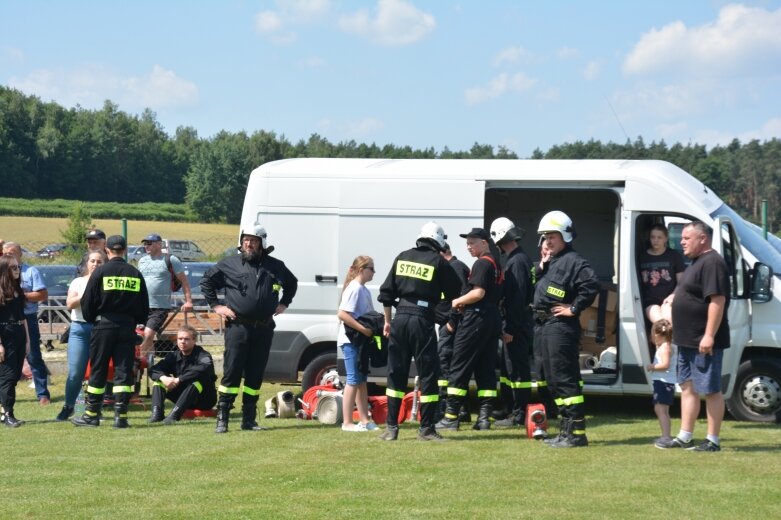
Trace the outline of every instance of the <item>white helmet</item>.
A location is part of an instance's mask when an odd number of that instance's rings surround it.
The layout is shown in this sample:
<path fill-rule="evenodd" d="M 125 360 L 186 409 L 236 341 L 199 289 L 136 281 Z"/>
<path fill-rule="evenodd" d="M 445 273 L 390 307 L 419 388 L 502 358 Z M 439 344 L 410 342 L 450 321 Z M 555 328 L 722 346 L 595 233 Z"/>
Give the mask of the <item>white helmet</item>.
<path fill-rule="evenodd" d="M 248 236 L 253 236 L 259 238 L 261 241 L 261 246 L 263 250 L 267 250 L 267 233 L 264 227 L 257 223 L 250 228 L 246 228 L 241 230 L 239 247 L 241 247 L 241 241 L 245 235 Z"/>
<path fill-rule="evenodd" d="M 610 370 L 612 371 L 617 369 L 617 351 L 616 347 L 610 347 L 606 348 L 599 356 L 599 362 L 597 368 L 604 370 Z"/>
<path fill-rule="evenodd" d="M 433 221 L 427 223 L 422 226 L 418 239 L 429 239 L 436 243 L 440 249 L 444 249 L 446 242 L 447 236 L 442 226 Z"/>
<path fill-rule="evenodd" d="M 493 221 L 490 227 L 490 234 L 495 244 L 499 245 L 504 242 L 512 240 L 517 240 L 521 238 L 522 234 L 512 221 L 505 217 L 500 217 Z"/>
<path fill-rule="evenodd" d="M 543 216 L 538 227 L 538 234 L 542 234 L 552 232 L 557 232 L 561 233 L 563 240 L 568 243 L 573 241 L 574 236 L 574 232 L 572 220 L 562 211 L 551 211 Z"/>

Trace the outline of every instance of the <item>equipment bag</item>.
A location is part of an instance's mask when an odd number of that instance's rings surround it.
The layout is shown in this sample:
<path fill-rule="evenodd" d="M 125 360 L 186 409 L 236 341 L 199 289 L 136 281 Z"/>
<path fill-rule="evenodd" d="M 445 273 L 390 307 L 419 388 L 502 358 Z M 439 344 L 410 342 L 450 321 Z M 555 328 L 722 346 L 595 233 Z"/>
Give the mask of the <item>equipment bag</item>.
<path fill-rule="evenodd" d="M 178 292 L 182 287 L 182 283 L 176 275 L 173 269 L 172 263 L 170 258 L 170 254 L 167 253 L 165 256 L 166 265 L 171 277 L 170 288 L 172 292 Z"/>

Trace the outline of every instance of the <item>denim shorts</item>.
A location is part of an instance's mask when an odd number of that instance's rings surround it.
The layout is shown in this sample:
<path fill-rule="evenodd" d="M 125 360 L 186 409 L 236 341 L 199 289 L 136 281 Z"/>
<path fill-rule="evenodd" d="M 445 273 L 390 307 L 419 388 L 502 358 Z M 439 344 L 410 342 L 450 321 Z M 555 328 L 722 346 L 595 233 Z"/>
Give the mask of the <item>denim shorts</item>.
<path fill-rule="evenodd" d="M 359 371 L 359 361 L 360 349 L 349 343 L 340 345 L 343 351 L 346 374 L 346 384 L 355 386 L 367 381 L 367 374 L 364 374 Z"/>
<path fill-rule="evenodd" d="M 677 367 L 678 379 L 678 383 L 682 384 L 688 381 L 692 381 L 694 390 L 699 394 L 709 394 L 721 392 L 721 374 L 723 354 L 723 349 L 713 349 L 711 355 L 700 354 L 698 349 L 694 348 L 678 347 L 678 362 Z"/>
<path fill-rule="evenodd" d="M 653 380 L 653 404 L 672 405 L 674 400 L 675 388 L 674 384 L 658 380 Z"/>

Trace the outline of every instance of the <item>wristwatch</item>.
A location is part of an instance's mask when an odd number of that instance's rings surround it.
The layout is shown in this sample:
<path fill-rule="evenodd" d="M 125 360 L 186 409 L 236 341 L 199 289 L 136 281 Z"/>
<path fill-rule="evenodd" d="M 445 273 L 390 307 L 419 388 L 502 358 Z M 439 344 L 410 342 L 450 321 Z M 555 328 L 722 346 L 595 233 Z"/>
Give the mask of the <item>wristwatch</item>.
<path fill-rule="evenodd" d="M 576 307 L 574 305 L 569 308 L 569 309 L 573 316 L 577 316 L 578 314 Z"/>

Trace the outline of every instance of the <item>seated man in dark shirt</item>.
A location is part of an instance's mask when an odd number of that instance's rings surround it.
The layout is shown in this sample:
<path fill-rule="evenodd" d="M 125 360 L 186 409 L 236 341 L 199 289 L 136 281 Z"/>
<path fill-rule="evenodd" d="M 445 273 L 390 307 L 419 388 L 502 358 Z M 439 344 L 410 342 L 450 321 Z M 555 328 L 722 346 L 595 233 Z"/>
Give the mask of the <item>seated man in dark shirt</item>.
<path fill-rule="evenodd" d="M 152 412 L 149 422 L 153 423 L 162 421 L 167 425 L 173 424 L 181 419 L 183 413 L 188 409 L 210 410 L 215 406 L 217 397 L 215 384 L 216 378 L 212 356 L 201 347 L 195 344 L 197 331 L 189 325 L 184 325 L 177 331 L 177 351 L 170 353 L 150 369 L 150 378 L 155 381 L 152 398 Z M 166 398 L 176 404 L 169 415 L 165 418 L 164 403 Z"/>

